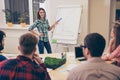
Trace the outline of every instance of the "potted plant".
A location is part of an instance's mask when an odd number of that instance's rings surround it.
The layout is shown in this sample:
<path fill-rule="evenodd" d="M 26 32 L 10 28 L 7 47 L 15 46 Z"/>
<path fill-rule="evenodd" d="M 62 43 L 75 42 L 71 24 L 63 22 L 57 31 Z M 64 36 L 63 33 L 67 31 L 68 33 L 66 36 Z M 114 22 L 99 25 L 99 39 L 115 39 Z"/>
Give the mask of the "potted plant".
<path fill-rule="evenodd" d="M 23 14 L 22 12 L 19 18 L 19 22 L 20 20 L 21 27 L 25 27 L 26 26 L 26 22 L 25 22 L 28 17 L 29 17 L 25 11 Z"/>
<path fill-rule="evenodd" d="M 20 20 L 21 27 L 25 27 L 26 25 L 24 17 L 22 17 L 18 20 Z"/>
<path fill-rule="evenodd" d="M 12 27 L 12 14 L 10 10 L 6 9 L 7 10 L 2 10 L 5 14 L 6 20 L 6 24 L 7 22 L 8 27 Z"/>

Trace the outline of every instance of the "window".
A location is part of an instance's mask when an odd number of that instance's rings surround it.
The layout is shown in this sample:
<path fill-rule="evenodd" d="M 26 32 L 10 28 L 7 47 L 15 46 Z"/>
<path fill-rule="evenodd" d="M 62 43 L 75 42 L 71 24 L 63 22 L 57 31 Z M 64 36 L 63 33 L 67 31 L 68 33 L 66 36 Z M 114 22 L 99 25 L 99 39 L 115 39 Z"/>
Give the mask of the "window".
<path fill-rule="evenodd" d="M 7 23 L 8 19 L 12 21 L 13 24 L 20 24 L 21 21 L 23 21 L 28 24 L 29 24 L 29 2 L 28 1 L 30 0 L 5 0 L 5 7 L 6 17 L 6 21 Z M 9 14 L 10 15 L 7 14 L 8 12 Z"/>
<path fill-rule="evenodd" d="M 117 0 L 116 5 L 116 20 L 119 20 L 120 22 L 120 0 Z"/>
<path fill-rule="evenodd" d="M 120 9 L 116 9 L 116 20 L 120 20 Z"/>
<path fill-rule="evenodd" d="M 37 21 L 37 13 L 39 9 L 39 0 L 33 0 L 32 5 L 33 3 L 33 23 L 36 19 Z"/>

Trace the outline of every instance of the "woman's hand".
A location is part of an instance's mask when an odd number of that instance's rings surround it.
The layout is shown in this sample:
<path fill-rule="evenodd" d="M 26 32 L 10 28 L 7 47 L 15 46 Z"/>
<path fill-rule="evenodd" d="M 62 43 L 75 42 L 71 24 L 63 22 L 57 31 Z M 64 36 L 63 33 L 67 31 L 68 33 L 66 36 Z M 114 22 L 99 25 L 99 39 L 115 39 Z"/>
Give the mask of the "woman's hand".
<path fill-rule="evenodd" d="M 108 57 L 107 56 L 102 56 L 102 60 L 106 60 L 104 61 L 108 60 Z"/>
<path fill-rule="evenodd" d="M 108 52 L 106 55 L 105 53 L 102 57 L 103 60 L 110 60 L 109 57 L 110 54 Z"/>
<path fill-rule="evenodd" d="M 41 31 L 38 36 L 42 37 L 43 35 L 43 33 Z"/>

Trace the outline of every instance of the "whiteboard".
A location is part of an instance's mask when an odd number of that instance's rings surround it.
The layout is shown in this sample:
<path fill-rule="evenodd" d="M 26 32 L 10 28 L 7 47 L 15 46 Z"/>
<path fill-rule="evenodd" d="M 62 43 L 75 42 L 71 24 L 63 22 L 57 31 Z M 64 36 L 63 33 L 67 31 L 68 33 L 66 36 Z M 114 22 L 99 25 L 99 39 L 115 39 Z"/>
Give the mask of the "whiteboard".
<path fill-rule="evenodd" d="M 82 8 L 79 6 L 61 6 L 59 7 L 58 8 L 57 15 L 56 19 L 58 20 L 58 19 L 62 18 L 62 19 L 55 28 L 54 30 L 52 39 L 56 39 L 57 43 L 70 44 L 77 44 L 77 40 L 80 23 L 80 20 Z"/>

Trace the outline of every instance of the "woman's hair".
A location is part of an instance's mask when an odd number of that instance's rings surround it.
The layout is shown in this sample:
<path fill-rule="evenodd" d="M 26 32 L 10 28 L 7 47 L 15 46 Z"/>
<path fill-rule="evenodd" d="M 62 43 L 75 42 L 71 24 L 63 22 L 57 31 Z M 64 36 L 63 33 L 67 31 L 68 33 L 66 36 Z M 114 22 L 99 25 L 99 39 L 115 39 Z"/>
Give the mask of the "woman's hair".
<path fill-rule="evenodd" d="M 45 20 L 46 16 L 46 13 L 45 9 L 41 8 L 39 8 L 39 10 L 37 14 L 37 19 L 41 19 L 41 17 L 39 13 L 41 10 L 44 11 L 44 15 L 45 13 L 44 18 Z"/>
<path fill-rule="evenodd" d="M 113 32 L 115 36 L 115 44 L 114 42 L 115 48 L 113 49 L 116 49 L 120 44 L 120 24 L 115 24 L 115 26 L 113 28 Z"/>
<path fill-rule="evenodd" d="M 3 38 L 7 35 L 2 31 L 0 29 L 0 51 L 4 49 L 4 45 L 2 43 Z"/>

